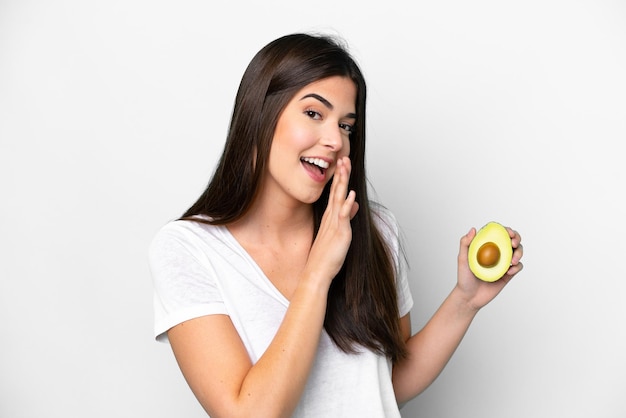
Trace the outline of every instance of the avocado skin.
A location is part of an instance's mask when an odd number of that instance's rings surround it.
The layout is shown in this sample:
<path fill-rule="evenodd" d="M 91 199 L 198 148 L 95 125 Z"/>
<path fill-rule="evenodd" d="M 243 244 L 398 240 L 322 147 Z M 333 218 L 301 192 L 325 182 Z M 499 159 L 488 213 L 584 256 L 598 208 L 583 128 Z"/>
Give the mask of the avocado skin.
<path fill-rule="evenodd" d="M 468 260 L 469 266 L 474 275 L 481 280 L 488 282 L 494 282 L 502 278 L 510 266 L 513 252 L 511 241 L 508 232 L 504 226 L 497 222 L 492 221 L 488 223 L 478 231 L 470 244 L 468 254 Z M 487 242 L 491 242 L 495 243 L 500 251 L 500 258 L 497 264 L 491 267 L 484 267 L 479 264 L 477 258 L 477 254 L 480 247 Z"/>

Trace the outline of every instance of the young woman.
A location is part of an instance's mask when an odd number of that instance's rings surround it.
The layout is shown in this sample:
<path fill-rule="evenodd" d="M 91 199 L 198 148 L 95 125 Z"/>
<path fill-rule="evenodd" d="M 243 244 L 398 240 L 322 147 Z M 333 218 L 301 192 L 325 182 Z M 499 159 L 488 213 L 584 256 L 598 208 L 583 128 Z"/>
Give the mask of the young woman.
<path fill-rule="evenodd" d="M 519 234 L 508 228 L 514 248 L 513 262 L 505 277 L 493 284 L 480 281 L 468 270 L 467 251 L 475 229 L 461 238 L 458 262 L 458 283 L 424 328 L 412 336 L 409 312 L 413 303 L 399 246 L 395 219 L 386 209 L 368 200 L 365 166 L 366 83 L 356 63 L 339 43 L 327 37 L 294 33 L 271 42 L 254 57 L 242 78 L 223 155 L 204 193 L 181 218 L 162 227 L 150 247 L 150 260 L 155 286 L 155 333 L 158 340 L 169 341 L 183 374 L 200 403 L 211 417 L 400 417 L 399 406 L 424 390 L 440 373 L 458 345 L 478 310 L 492 299 L 521 268 L 522 247 Z"/>

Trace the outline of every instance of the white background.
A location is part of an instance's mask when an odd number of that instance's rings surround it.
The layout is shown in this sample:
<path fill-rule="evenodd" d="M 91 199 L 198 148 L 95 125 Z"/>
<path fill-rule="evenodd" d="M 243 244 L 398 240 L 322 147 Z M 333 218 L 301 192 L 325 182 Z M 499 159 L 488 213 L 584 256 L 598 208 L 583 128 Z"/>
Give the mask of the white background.
<path fill-rule="evenodd" d="M 168 346 L 153 341 L 151 280 L 147 265 L 147 247 L 156 229 L 188 208 L 205 187 L 222 147 L 238 81 L 254 52 L 276 37 L 296 31 L 320 31 L 345 37 L 369 82 L 369 177 L 378 198 L 396 213 L 405 234 L 416 306 L 412 314 L 415 330 L 422 326 L 454 285 L 458 239 L 470 228 L 494 220 L 518 229 L 524 238 L 526 267 L 502 294 L 481 312 L 440 379 L 403 409 L 403 417 L 533 417 L 626 417 L 626 275 L 624 271 L 626 229 L 624 144 L 626 137 L 626 3 L 617 0 L 441 1 L 312 1 L 229 2 L 140 0 L 86 1 L 0 0 L 0 417 L 204 417 L 181 376 Z"/>

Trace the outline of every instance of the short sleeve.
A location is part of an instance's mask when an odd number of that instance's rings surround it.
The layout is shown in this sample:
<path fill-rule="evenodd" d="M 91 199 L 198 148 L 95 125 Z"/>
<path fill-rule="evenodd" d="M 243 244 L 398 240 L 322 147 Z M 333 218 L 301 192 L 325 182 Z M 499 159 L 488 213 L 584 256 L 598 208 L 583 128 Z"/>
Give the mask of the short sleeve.
<path fill-rule="evenodd" d="M 157 341 L 167 342 L 167 331 L 174 326 L 187 320 L 210 314 L 227 314 L 216 276 L 209 262 L 203 254 L 199 240 L 188 227 L 194 224 L 188 221 L 174 221 L 164 226 L 154 237 L 149 248 L 149 265 L 153 283 L 154 293 L 153 297 L 154 315 L 154 335 Z"/>
<path fill-rule="evenodd" d="M 402 317 L 408 314 L 412 308 L 414 303 L 411 292 L 408 279 L 408 264 L 402 249 L 400 233 L 399 227 L 396 219 L 392 212 L 379 204 L 374 207 L 374 217 L 382 235 L 391 250 L 396 272 L 396 284 L 399 315 Z"/>

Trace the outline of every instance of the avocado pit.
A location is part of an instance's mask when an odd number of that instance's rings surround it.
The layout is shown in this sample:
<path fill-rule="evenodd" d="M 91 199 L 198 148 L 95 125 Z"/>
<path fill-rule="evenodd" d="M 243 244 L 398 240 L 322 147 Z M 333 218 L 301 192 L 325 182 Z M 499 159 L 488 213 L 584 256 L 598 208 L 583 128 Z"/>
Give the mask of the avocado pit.
<path fill-rule="evenodd" d="M 479 248 L 476 255 L 478 264 L 485 268 L 489 268 L 495 266 L 499 262 L 501 254 L 498 246 L 493 242 L 486 242 Z"/>

